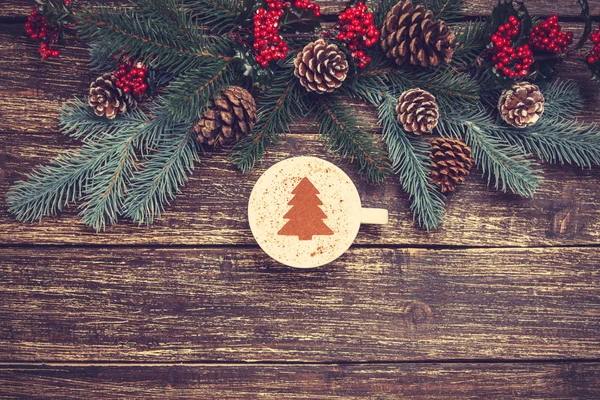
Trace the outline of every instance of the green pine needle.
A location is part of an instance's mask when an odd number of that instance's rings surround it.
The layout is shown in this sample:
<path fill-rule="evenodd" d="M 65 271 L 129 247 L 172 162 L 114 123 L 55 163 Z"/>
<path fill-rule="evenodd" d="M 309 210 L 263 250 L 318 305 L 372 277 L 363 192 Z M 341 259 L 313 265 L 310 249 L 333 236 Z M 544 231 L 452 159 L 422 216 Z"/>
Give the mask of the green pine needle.
<path fill-rule="evenodd" d="M 430 144 L 412 136 L 408 136 L 402 129 L 396 118 L 395 108 L 396 98 L 386 93 L 378 109 L 379 113 L 379 122 L 382 126 L 383 137 L 387 145 L 393 172 L 398 175 L 403 189 L 408 193 L 411 200 L 410 208 L 419 226 L 428 230 L 438 227 L 443 221 L 445 210 L 444 198 L 437 188 L 429 182 L 430 162 L 428 155 L 430 151 Z"/>
<path fill-rule="evenodd" d="M 107 140 L 90 143 L 90 151 L 97 153 L 106 153 L 105 162 L 94 174 L 84 187 L 85 196 L 82 200 L 86 201 L 80 206 L 82 222 L 99 232 L 105 229 L 106 225 L 116 223 L 122 210 L 127 190 L 127 183 L 134 173 L 136 159 L 134 142 L 141 133 L 141 129 L 133 132 L 122 131 Z"/>
<path fill-rule="evenodd" d="M 214 63 L 206 64 L 201 68 L 193 69 L 181 75 L 173 80 L 167 87 L 165 91 L 165 100 L 166 106 L 176 120 L 182 120 L 192 122 L 198 119 L 203 112 L 210 106 L 210 101 L 219 90 L 229 85 L 234 75 L 230 63 L 222 60 L 218 60 Z"/>
<path fill-rule="evenodd" d="M 327 97 L 326 99 L 316 98 L 315 122 L 318 122 L 320 135 L 327 139 L 328 147 L 339 154 L 342 159 L 357 163 L 359 173 L 364 173 L 368 181 L 376 183 L 382 183 L 390 169 L 381 149 L 381 145 L 376 142 L 372 135 L 358 127 L 358 121 L 342 100 L 336 97 Z"/>
<path fill-rule="evenodd" d="M 281 72 L 274 80 L 270 88 L 257 97 L 257 121 L 253 128 L 252 135 L 246 137 L 237 143 L 232 150 L 229 158 L 244 173 L 253 169 L 257 161 L 261 159 L 264 155 L 267 145 L 279 142 L 279 134 L 287 134 L 295 118 L 308 112 L 307 108 L 304 103 L 305 90 L 300 85 L 297 78 L 293 74 L 293 69 L 288 65 L 287 69 Z"/>
<path fill-rule="evenodd" d="M 182 12 L 181 17 L 186 19 L 179 25 L 166 23 L 159 18 L 147 18 L 142 11 L 124 7 L 112 7 L 95 6 L 83 8 L 77 15 L 78 19 L 77 29 L 81 38 L 97 42 L 102 49 L 110 51 L 114 54 L 119 55 L 122 49 L 127 49 L 128 54 L 133 54 L 145 61 L 149 67 L 160 69 L 167 69 L 175 74 L 188 69 L 202 67 L 204 62 L 217 59 L 228 61 L 232 58 L 225 51 L 233 48 L 233 42 L 229 38 L 205 37 L 202 30 L 190 16 Z M 179 31 L 180 25 L 185 26 L 187 30 L 183 33 Z"/>
<path fill-rule="evenodd" d="M 123 214 L 140 224 L 152 224 L 156 218 L 159 218 L 166 205 L 180 192 L 180 188 L 184 186 L 193 170 L 195 161 L 199 161 L 197 144 L 192 130 L 185 124 L 172 124 L 169 131 L 156 147 L 154 152 L 141 164 L 140 170 L 131 178 L 129 194 L 125 201 Z"/>
<path fill-rule="evenodd" d="M 488 176 L 488 184 L 492 184 L 495 188 L 504 192 L 511 191 L 523 197 L 532 197 L 540 183 L 541 178 L 534 162 L 528 159 L 520 147 L 514 146 L 494 135 L 498 126 L 490 116 L 488 111 L 481 108 L 453 110 L 441 110 L 437 131 L 443 136 L 459 138 L 464 138 L 466 144 L 470 146 L 473 152 L 473 157 L 476 163 L 483 171 L 484 176 Z"/>

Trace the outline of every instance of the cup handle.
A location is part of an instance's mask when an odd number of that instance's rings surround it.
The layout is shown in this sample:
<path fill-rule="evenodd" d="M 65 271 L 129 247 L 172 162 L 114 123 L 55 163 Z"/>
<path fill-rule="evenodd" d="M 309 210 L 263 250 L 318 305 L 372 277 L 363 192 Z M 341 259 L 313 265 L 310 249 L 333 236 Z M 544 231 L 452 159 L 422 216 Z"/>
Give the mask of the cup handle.
<path fill-rule="evenodd" d="M 361 208 L 361 219 L 360 217 L 361 224 L 388 224 L 388 210 L 384 209 L 372 208 Z"/>

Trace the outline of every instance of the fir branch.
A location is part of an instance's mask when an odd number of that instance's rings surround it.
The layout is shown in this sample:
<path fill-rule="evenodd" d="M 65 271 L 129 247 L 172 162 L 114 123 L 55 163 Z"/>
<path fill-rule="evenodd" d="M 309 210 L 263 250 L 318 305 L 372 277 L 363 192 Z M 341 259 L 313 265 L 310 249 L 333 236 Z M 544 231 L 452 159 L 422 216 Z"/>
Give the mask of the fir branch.
<path fill-rule="evenodd" d="M 466 23 L 454 24 L 450 26 L 451 30 L 456 34 L 456 45 L 452 60 L 452 65 L 459 67 L 465 67 L 473 65 L 481 54 L 483 53 L 487 45 L 485 38 L 485 21 L 475 21 Z"/>
<path fill-rule="evenodd" d="M 218 61 L 212 64 L 208 64 L 201 68 L 191 70 L 172 80 L 165 90 L 165 104 L 168 109 L 176 120 L 195 121 L 209 107 L 209 103 L 215 93 L 223 87 L 228 85 L 234 76 L 230 63 L 223 61 Z"/>
<path fill-rule="evenodd" d="M 199 161 L 197 144 L 192 131 L 187 124 L 178 124 L 172 123 L 166 135 L 156 147 L 155 151 L 142 163 L 140 171 L 132 177 L 130 187 L 130 192 L 124 203 L 124 215 L 141 224 L 152 224 L 156 218 L 160 217 L 165 207 L 175 196 L 188 180 L 188 175 L 192 172 L 195 161 Z"/>
<path fill-rule="evenodd" d="M 63 105 L 60 111 L 59 128 L 64 134 L 74 138 L 86 141 L 93 141 L 105 136 L 113 135 L 115 131 L 123 128 L 122 124 L 137 124 L 137 121 L 141 118 L 141 114 L 137 111 L 131 111 L 123 118 L 109 119 L 103 116 L 101 117 L 96 115 L 92 107 L 79 98 L 76 98 Z"/>
<path fill-rule="evenodd" d="M 61 110 L 59 126 L 61 131 L 68 136 L 81 140 L 85 143 L 98 141 L 106 137 L 110 138 L 122 131 L 133 131 L 140 128 L 140 124 L 146 124 L 143 136 L 139 142 L 135 142 L 136 150 L 140 151 L 142 155 L 146 154 L 155 147 L 171 118 L 169 112 L 165 108 L 160 99 L 158 103 L 151 104 L 148 109 L 153 118 L 151 119 L 139 109 L 129 111 L 125 114 L 111 120 L 96 115 L 91 107 L 79 98 L 76 98 L 64 105 Z"/>
<path fill-rule="evenodd" d="M 578 86 L 576 82 L 570 80 L 556 79 L 542 90 L 545 99 L 544 108 L 544 118 L 550 116 L 553 118 L 562 118 L 569 119 L 575 117 L 583 109 L 584 103 Z"/>
<path fill-rule="evenodd" d="M 493 182 L 495 188 L 504 192 L 509 190 L 523 197 L 532 197 L 540 182 L 540 177 L 534 168 L 536 164 L 531 160 L 527 159 L 519 147 L 511 145 L 494 134 L 498 126 L 483 108 L 468 110 L 442 110 L 436 130 L 443 136 L 459 138 L 464 137 L 465 143 L 472 148 L 474 160 L 482 168 L 484 176 L 488 175 L 488 184 Z"/>
<path fill-rule="evenodd" d="M 356 75 L 357 79 L 351 79 L 347 85 L 349 92 L 358 90 L 350 86 L 355 84 L 366 85 L 370 82 L 376 84 L 381 81 L 386 82 L 394 93 L 399 94 L 412 88 L 419 88 L 431 92 L 436 98 L 440 105 L 451 105 L 455 107 L 470 106 L 476 104 L 479 99 L 479 86 L 476 80 L 468 74 L 458 72 L 450 67 L 445 66 L 438 68 L 424 71 L 410 68 L 397 68 L 385 66 L 381 68 L 376 67 Z M 380 79 L 372 79 L 376 76 Z"/>
<path fill-rule="evenodd" d="M 378 108 L 379 114 L 379 122 L 382 126 L 383 137 L 387 145 L 390 159 L 392 163 L 392 171 L 397 174 L 404 191 L 408 193 L 411 200 L 410 209 L 419 226 L 428 230 L 435 228 L 443 221 L 445 207 L 443 196 L 435 186 L 429 182 L 430 162 L 428 155 L 431 147 L 425 142 L 417 138 L 407 136 L 398 123 L 396 118 L 395 107 L 396 99 L 390 94 L 386 92 Z"/>
<path fill-rule="evenodd" d="M 85 193 L 84 199 L 85 203 L 80 206 L 82 222 L 93 228 L 98 232 L 105 229 L 106 225 L 116 223 L 122 210 L 127 190 L 127 183 L 132 176 L 135 168 L 136 157 L 134 143 L 143 130 L 139 129 L 133 132 L 122 130 L 115 135 L 98 142 L 89 143 L 93 152 L 100 153 L 105 151 L 105 163 L 97 169 L 84 189 Z"/>
<path fill-rule="evenodd" d="M 89 46 L 90 61 L 89 66 L 90 69 L 100 74 L 107 73 L 111 73 L 115 71 L 119 66 L 119 61 L 110 55 L 113 53 L 111 51 L 107 51 L 101 47 L 99 43 L 90 43 Z"/>
<path fill-rule="evenodd" d="M 290 126 L 297 116 L 309 113 L 303 99 L 305 92 L 304 88 L 300 86 L 298 79 L 293 76 L 293 70 L 289 67 L 274 79 L 270 88 L 257 97 L 257 121 L 253 128 L 253 133 L 240 141 L 234 146 L 230 154 L 230 160 L 244 173 L 253 169 L 257 161 L 264 156 L 266 145 L 279 142 L 279 134 L 289 132 Z"/>
<path fill-rule="evenodd" d="M 424 5 L 426 9 L 432 11 L 434 20 L 440 19 L 446 21 L 451 21 L 462 18 L 463 16 L 461 12 L 464 7 L 464 0 L 415 0 L 415 5 L 420 3 Z"/>
<path fill-rule="evenodd" d="M 347 110 L 342 101 L 335 97 L 328 97 L 326 101 L 320 97 L 315 100 L 316 104 L 315 122 L 319 123 L 319 131 L 321 136 L 327 139 L 328 147 L 339 154 L 341 158 L 353 162 L 357 161 L 359 173 L 364 173 L 368 181 L 380 184 L 385 178 L 389 168 L 380 147 L 369 133 L 357 127 L 358 122 L 355 116 Z"/>
<path fill-rule="evenodd" d="M 97 42 L 101 50 L 113 54 L 117 54 L 123 49 L 130 53 L 146 60 L 150 67 L 160 69 L 168 69 L 174 73 L 201 66 L 206 59 L 221 59 L 229 62 L 231 57 L 222 53 L 223 49 L 230 47 L 232 42 L 226 38 L 214 38 L 210 41 L 206 40 L 201 29 L 190 20 L 187 26 L 189 30 L 189 35 L 182 35 L 169 24 L 157 19 L 147 18 L 131 9 L 122 7 L 108 7 L 96 6 L 84 8 L 78 15 L 79 22 L 77 26 L 80 37 Z M 195 37 L 190 41 L 188 37 Z"/>
<path fill-rule="evenodd" d="M 83 188 L 90 176 L 94 174 L 97 167 L 105 163 L 106 154 L 102 152 L 71 151 L 59 156 L 51 165 L 41 166 L 26 176 L 26 180 L 16 182 L 9 190 L 7 196 L 9 210 L 19 221 L 33 222 L 47 216 L 55 215 L 61 211 L 70 204 L 77 202 L 82 196 Z"/>
<path fill-rule="evenodd" d="M 243 2 L 239 0 L 184 0 L 183 5 L 191 14 L 194 19 L 199 23 L 207 26 L 217 33 L 223 32 L 227 30 L 233 30 L 241 22 L 240 17 L 243 10 Z"/>
<path fill-rule="evenodd" d="M 597 125 L 559 117 L 552 117 L 544 115 L 533 128 L 519 129 L 508 128 L 496 130 L 495 135 L 503 140 L 520 147 L 526 152 L 534 154 L 544 161 L 553 164 L 573 164 L 583 168 L 589 168 L 593 165 L 600 165 L 600 131 Z"/>

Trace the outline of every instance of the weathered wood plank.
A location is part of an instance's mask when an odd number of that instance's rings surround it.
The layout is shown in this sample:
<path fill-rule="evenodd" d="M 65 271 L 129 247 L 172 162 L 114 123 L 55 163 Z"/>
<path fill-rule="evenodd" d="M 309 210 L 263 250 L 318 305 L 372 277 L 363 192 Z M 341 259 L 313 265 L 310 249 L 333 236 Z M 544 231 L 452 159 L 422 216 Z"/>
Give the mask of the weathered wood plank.
<path fill-rule="evenodd" d="M 526 3 L 531 14 L 547 16 L 556 13 L 562 16 L 567 16 L 574 17 L 580 15 L 581 9 L 577 0 L 569 0 L 558 2 L 554 0 L 531 0 Z M 16 18 L 26 16 L 30 11 L 32 7 L 30 0 L 3 0 L 0 6 L 0 18 Z M 493 7 L 497 4 L 497 0 L 465 0 L 465 16 L 485 16 L 490 14 Z M 337 15 L 345 6 L 347 2 L 342 0 L 323 0 L 316 2 L 320 5 L 324 15 Z M 596 15 L 600 14 L 600 0 L 589 0 L 592 15 Z M 117 0 L 113 3 L 124 3 L 126 2 Z M 100 0 L 96 2 L 110 2 L 106 0 Z"/>
<path fill-rule="evenodd" d="M 91 81 L 96 76 L 87 69 L 88 54 L 84 44 L 74 39 L 67 40 L 67 45 L 59 59 L 41 60 L 37 51 L 37 44 L 27 39 L 22 33 L 22 27 L 13 25 L 0 25 L 0 105 L 0 132 L 17 133 L 56 133 L 60 106 L 75 96 L 85 96 Z M 579 80 L 586 105 L 582 115 L 587 121 L 600 122 L 600 85 L 589 81 L 590 73 L 583 64 L 567 63 L 562 67 L 561 78 Z M 372 108 L 357 102 L 352 103 L 367 125 L 376 126 L 375 112 Z M 309 124 L 305 121 L 294 127 L 296 132 L 302 131 L 306 132 Z M 582 24 L 568 24 L 568 28 L 580 31 Z"/>
<path fill-rule="evenodd" d="M 178 365 L 156 366 L 56 366 L 4 367 L 0 370 L 0 399 L 26 399 L 42 397 L 46 399 L 81 399 L 93 394 L 93 399 L 231 399 L 250 398 L 273 399 L 397 399 L 401 398 L 454 399 L 591 399 L 600 397 L 600 363 L 566 363 L 556 364 L 544 363 L 540 364 L 430 364 L 320 365 L 202 365 L 184 366 Z"/>
<path fill-rule="evenodd" d="M 595 248 L 429 250 L 419 249 L 353 249 L 328 267 L 306 271 L 281 267 L 256 248 L 159 249 L 141 248 L 99 249 L 46 248 L 4 248 L 0 257 L 0 351 L 2 361 L 146 361 L 182 362 L 187 361 L 301 361 L 305 362 L 500 359 L 511 360 L 600 358 L 600 252 Z"/>
<path fill-rule="evenodd" d="M 0 201 L 0 243 L 31 244 L 169 244 L 203 245 L 210 244 L 255 244 L 247 222 L 247 202 L 254 183 L 265 170 L 275 163 L 293 155 L 311 155 L 325 158 L 340 165 L 353 179 L 358 187 L 364 206 L 388 208 L 390 212 L 390 223 L 385 226 L 363 226 L 355 243 L 364 244 L 412 245 L 507 246 L 576 245 L 600 243 L 600 213 L 598 188 L 600 184 L 600 169 L 582 170 L 570 167 L 545 166 L 546 179 L 534 199 L 522 199 L 516 196 L 497 192 L 487 186 L 484 178 L 476 171 L 469 177 L 468 182 L 449 198 L 446 221 L 440 229 L 430 233 L 415 229 L 409 209 L 409 200 L 400 187 L 397 178 L 392 176 L 381 186 L 369 185 L 356 174 L 354 167 L 337 162 L 333 156 L 327 153 L 322 142 L 312 135 L 290 135 L 277 149 L 269 152 L 262 164 L 249 174 L 241 174 L 228 160 L 225 152 L 208 153 L 197 167 L 189 183 L 167 209 L 166 213 L 151 227 L 138 227 L 126 221 L 109 228 L 106 233 L 98 234 L 80 223 L 76 215 L 76 207 L 55 218 L 48 218 L 41 223 L 23 224 L 8 214 L 6 201 Z M 47 163 L 61 152 L 74 147 L 75 143 L 64 136 L 33 135 L 0 135 L 0 192 L 5 193 L 11 183 L 21 178 L 37 164 Z"/>

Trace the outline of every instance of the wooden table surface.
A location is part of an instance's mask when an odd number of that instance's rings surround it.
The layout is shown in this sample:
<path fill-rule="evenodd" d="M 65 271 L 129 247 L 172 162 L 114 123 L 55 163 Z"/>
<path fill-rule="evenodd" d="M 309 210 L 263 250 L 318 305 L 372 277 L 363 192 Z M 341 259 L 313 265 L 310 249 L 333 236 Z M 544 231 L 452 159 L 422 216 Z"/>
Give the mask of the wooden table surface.
<path fill-rule="evenodd" d="M 600 399 L 600 169 L 545 166 L 546 178 L 535 199 L 529 200 L 491 190 L 477 172 L 449 199 L 446 223 L 430 234 L 413 226 L 408 199 L 393 176 L 382 187 L 365 184 L 350 165 L 339 164 L 358 184 L 363 205 L 390 209 L 390 225 L 362 228 L 352 249 L 331 265 L 308 271 L 286 268 L 269 259 L 255 244 L 247 223 L 246 206 L 253 183 L 271 165 L 291 155 L 313 155 L 334 161 L 308 122 L 298 124 L 279 148 L 271 150 L 256 170 L 242 176 L 220 151 L 208 153 L 185 189 L 153 227 L 140 227 L 124 222 L 98 235 L 78 222 L 76 209 L 35 224 L 22 224 L 9 216 L 4 198 L 0 203 L 0 398 L 115 399 L 161 398 L 220 399 L 249 398 L 291 399 L 416 398 L 462 399 L 537 398 Z M 85 43 L 70 37 L 60 59 L 42 61 L 34 44 L 25 37 L 23 23 L 33 4 L 28 0 L 1 0 L 0 5 L 0 192 L 5 193 L 10 185 L 34 167 L 79 144 L 57 132 L 58 107 L 74 95 L 84 95 L 93 76 L 88 70 Z M 566 64 L 560 76 L 580 80 L 586 103 L 583 119 L 600 122 L 600 85 L 590 82 L 585 67 Z M 578 0 L 529 0 L 530 11 L 537 15 L 560 14 L 569 29 L 580 31 Z M 467 0 L 466 19 L 488 14 L 496 0 Z M 357 103 L 356 110 L 377 131 L 374 111 Z M 343 2 L 328 0 L 322 10 L 331 15 L 343 8 Z M 600 16 L 600 0 L 589 0 L 593 15 Z"/>

